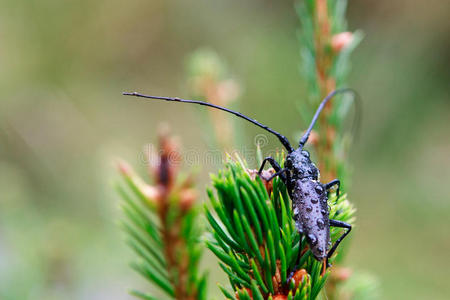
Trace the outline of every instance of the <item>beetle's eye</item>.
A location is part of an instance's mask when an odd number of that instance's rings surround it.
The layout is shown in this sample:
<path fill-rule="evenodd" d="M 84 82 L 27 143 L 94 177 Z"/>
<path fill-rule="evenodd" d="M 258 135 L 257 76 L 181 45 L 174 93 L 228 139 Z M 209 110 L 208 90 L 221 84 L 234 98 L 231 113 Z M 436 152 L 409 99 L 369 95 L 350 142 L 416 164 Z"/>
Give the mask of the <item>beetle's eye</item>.
<path fill-rule="evenodd" d="M 292 160 L 289 158 L 287 158 L 285 162 L 285 164 L 287 168 L 291 168 L 292 166 Z"/>
<path fill-rule="evenodd" d="M 300 153 L 303 155 L 303 156 L 309 158 L 310 157 L 310 153 L 308 151 L 304 150 Z"/>

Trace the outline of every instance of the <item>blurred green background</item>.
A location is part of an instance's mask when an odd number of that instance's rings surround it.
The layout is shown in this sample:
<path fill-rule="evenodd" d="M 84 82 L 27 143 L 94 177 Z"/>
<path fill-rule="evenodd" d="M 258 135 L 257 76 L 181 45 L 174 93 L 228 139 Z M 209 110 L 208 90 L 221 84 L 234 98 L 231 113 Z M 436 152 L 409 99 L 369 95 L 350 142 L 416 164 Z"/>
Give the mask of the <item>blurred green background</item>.
<path fill-rule="evenodd" d="M 158 123 L 169 122 L 173 133 L 181 137 L 184 149 L 201 151 L 209 146 L 205 138 L 205 124 L 198 121 L 198 110 L 164 103 L 146 103 L 121 96 L 123 90 L 137 90 L 159 95 L 186 96 L 186 58 L 197 49 L 208 45 L 223 57 L 243 88 L 239 109 L 291 137 L 302 128 L 295 102 L 305 98 L 305 84 L 299 73 L 299 43 L 296 37 L 299 23 L 291 1 L 248 0 L 244 1 L 118 0 L 2 0 L 0 4 L 0 299 L 131 299 L 126 290 L 132 287 L 148 290 L 147 285 L 127 266 L 132 256 L 116 223 L 119 217 L 118 198 L 111 186 L 118 176 L 113 163 L 115 156 L 123 157 L 145 173 L 142 157 L 143 145 L 155 141 Z M 351 30 L 361 28 L 367 35 L 353 57 L 353 69 L 349 83 L 363 95 L 363 119 L 360 139 L 353 147 L 351 157 L 354 173 L 350 197 L 358 207 L 358 225 L 346 261 L 348 265 L 378 277 L 383 299 L 448 299 L 450 292 L 449 278 L 450 228 L 450 196 L 447 188 L 450 180 L 450 108 L 449 95 L 450 39 L 449 2 L 440 0 L 422 1 L 350 1 L 348 16 Z M 208 182 L 208 173 L 221 167 L 215 164 L 200 167 L 198 187 L 200 191 Z M 250 124 L 239 123 L 250 147 L 258 129 Z M 225 280 L 221 272 L 214 270 L 209 286 L 211 294 L 219 295 L 215 282 Z M 264 150 L 280 148 L 272 138 Z"/>

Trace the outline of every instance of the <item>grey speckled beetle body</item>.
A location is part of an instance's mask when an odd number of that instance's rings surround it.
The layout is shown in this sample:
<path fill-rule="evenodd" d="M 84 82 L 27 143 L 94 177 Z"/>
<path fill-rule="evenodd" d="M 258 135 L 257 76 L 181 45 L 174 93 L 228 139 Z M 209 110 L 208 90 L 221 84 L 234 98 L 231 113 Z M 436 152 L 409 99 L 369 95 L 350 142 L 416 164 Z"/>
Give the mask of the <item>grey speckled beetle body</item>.
<path fill-rule="evenodd" d="M 293 204 L 294 218 L 298 231 L 306 235 L 314 256 L 319 260 L 326 258 L 330 240 L 329 227 L 329 216 L 327 198 L 323 185 L 318 181 L 310 179 L 303 179 L 294 181 L 293 200 Z"/>
<path fill-rule="evenodd" d="M 348 234 L 351 229 L 350 225 L 342 222 L 329 219 L 328 200 L 327 193 L 332 186 L 338 185 L 337 193 L 339 194 L 339 180 L 334 180 L 327 184 L 322 184 L 319 180 L 319 172 L 315 165 L 311 162 L 308 152 L 299 148 L 287 156 L 285 163 L 284 180 L 288 187 L 293 207 L 293 215 L 297 230 L 306 236 L 307 241 L 315 258 L 320 261 L 327 260 L 334 252 L 341 240 Z M 331 243 L 330 238 L 330 226 L 334 226 L 343 227 L 348 229 L 328 252 L 328 249 Z"/>
<path fill-rule="evenodd" d="M 275 135 L 286 149 L 288 153 L 285 160 L 283 169 L 272 157 L 266 157 L 263 161 L 258 173 L 261 176 L 265 163 L 269 162 L 276 172 L 271 177 L 265 180 L 270 180 L 277 176 L 285 183 L 292 201 L 294 218 L 297 230 L 306 236 L 307 241 L 314 256 L 318 261 L 322 261 L 328 263 L 328 259 L 332 256 L 339 244 L 351 230 L 351 225 L 337 220 L 329 219 L 328 202 L 327 193 L 333 186 L 337 186 L 337 194 L 339 197 L 339 190 L 340 182 L 337 178 L 328 183 L 324 184 L 319 181 L 319 171 L 315 165 L 311 162 L 309 152 L 303 149 L 318 118 L 325 105 L 332 97 L 338 93 L 350 92 L 356 95 L 354 91 L 350 89 L 340 89 L 332 92 L 323 99 L 318 108 L 308 128 L 300 141 L 297 149 L 293 148 L 285 136 L 251 118 L 240 113 L 226 108 L 202 101 L 165 97 L 143 95 L 135 92 L 131 93 L 123 93 L 126 95 L 152 99 L 195 104 L 206 106 L 225 111 L 233 114 L 248 121 L 261 128 Z M 329 250 L 328 249 L 331 243 L 330 238 L 330 226 L 338 227 L 348 229 L 343 233 Z"/>

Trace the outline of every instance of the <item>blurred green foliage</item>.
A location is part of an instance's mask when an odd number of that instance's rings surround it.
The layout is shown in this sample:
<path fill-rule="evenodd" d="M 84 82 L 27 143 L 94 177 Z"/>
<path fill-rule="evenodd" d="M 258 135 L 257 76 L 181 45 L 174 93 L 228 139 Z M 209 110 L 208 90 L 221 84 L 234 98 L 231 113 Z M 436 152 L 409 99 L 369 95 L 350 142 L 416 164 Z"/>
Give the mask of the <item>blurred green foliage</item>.
<path fill-rule="evenodd" d="M 149 171 L 154 182 L 150 184 L 136 174 L 130 166 L 123 162 L 119 163 L 119 168 L 124 182 L 116 185 L 117 189 L 122 199 L 121 207 L 124 214 L 121 224 L 126 234 L 127 243 L 133 250 L 136 256 L 131 266 L 139 274 L 171 299 L 207 300 L 207 274 L 198 269 L 204 246 L 202 239 L 204 229 L 201 223 L 197 201 L 197 194 L 192 186 L 193 182 L 190 176 L 180 181 L 175 157 L 180 155 L 171 139 L 166 135 L 160 136 L 159 154 Z M 133 290 L 130 293 L 142 300 L 155 300 L 159 298 L 141 291 Z"/>
<path fill-rule="evenodd" d="M 120 155 L 135 165 L 145 162 L 139 149 L 156 137 L 154 127 L 165 120 L 183 140 L 186 151 L 204 151 L 207 144 L 201 137 L 202 126 L 196 123 L 195 108 L 179 107 L 163 103 L 148 104 L 119 96 L 123 90 L 145 88 L 145 92 L 174 96 L 184 96 L 184 62 L 193 51 L 202 46 L 211 47 L 224 57 L 244 88 L 239 109 L 291 137 L 301 126 L 294 103 L 307 97 L 299 74 L 298 21 L 290 1 L 249 0 L 245 1 L 175 1 L 37 0 L 21 1 L 5 0 L 0 4 L 0 299 L 131 299 L 126 293 L 127 288 L 141 285 L 127 265 L 131 255 L 121 240 L 121 234 L 114 222 L 119 216 L 111 184 L 116 175 L 110 160 L 115 155 Z M 386 299 L 446 299 L 449 293 L 448 272 L 450 195 L 446 189 L 450 175 L 448 124 L 450 109 L 448 86 L 450 61 L 448 50 L 450 31 L 448 18 L 449 4 L 444 1 L 381 1 L 353 1 L 349 8 L 349 21 L 352 28 L 360 28 L 367 34 L 353 60 L 353 68 L 349 83 L 363 95 L 364 108 L 362 134 L 352 152 L 354 171 L 352 198 L 358 209 L 358 229 L 353 233 L 352 246 L 346 256 L 346 264 L 374 274 L 380 279 L 381 291 Z M 208 182 L 207 173 L 221 167 L 216 164 L 202 165 L 201 181 Z M 247 137 L 259 133 L 257 128 L 243 124 Z M 263 151 L 279 148 L 278 142 L 272 139 Z M 219 271 L 212 278 L 225 282 Z M 242 146 L 253 147 L 251 138 Z"/>

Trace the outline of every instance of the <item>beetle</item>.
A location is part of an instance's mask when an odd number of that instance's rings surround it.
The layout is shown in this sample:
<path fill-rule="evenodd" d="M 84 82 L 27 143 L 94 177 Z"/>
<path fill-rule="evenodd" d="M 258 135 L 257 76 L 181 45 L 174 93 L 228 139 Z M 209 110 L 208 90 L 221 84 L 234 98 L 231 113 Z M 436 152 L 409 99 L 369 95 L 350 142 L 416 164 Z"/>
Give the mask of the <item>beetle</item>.
<path fill-rule="evenodd" d="M 336 193 L 339 198 L 340 180 L 336 179 L 324 184 L 319 181 L 320 173 L 315 164 L 311 161 L 309 152 L 304 147 L 317 120 L 326 103 L 337 94 L 350 92 L 357 95 L 352 89 L 345 88 L 332 91 L 322 101 L 316 111 L 308 128 L 300 140 L 297 148 L 293 148 L 286 137 L 267 126 L 239 112 L 206 102 L 194 100 L 146 95 L 135 92 L 125 92 L 123 95 L 159 100 L 196 104 L 214 108 L 233 114 L 250 122 L 276 136 L 288 152 L 282 168 L 273 157 L 265 157 L 258 171 L 260 177 L 265 166 L 268 162 L 276 172 L 266 180 L 270 181 L 278 175 L 286 186 L 293 205 L 293 217 L 298 231 L 305 236 L 308 244 L 315 259 L 328 265 L 328 260 L 334 253 L 341 242 L 350 232 L 352 228 L 351 224 L 329 218 L 328 201 L 327 194 L 331 188 L 336 186 Z M 336 241 L 328 251 L 330 241 L 330 226 L 347 229 Z"/>

